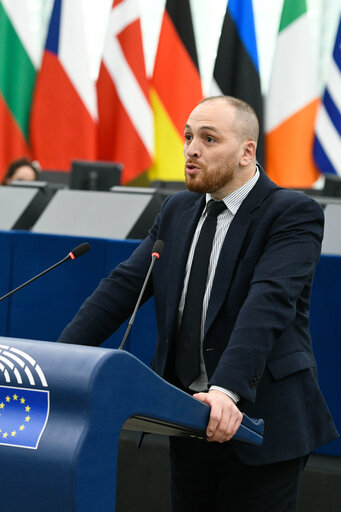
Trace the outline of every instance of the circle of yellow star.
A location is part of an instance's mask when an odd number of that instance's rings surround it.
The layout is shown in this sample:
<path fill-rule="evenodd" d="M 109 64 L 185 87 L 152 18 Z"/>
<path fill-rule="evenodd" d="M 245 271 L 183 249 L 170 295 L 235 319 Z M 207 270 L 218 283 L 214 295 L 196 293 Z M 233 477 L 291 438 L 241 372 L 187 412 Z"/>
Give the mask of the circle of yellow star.
<path fill-rule="evenodd" d="M 19 432 L 23 432 L 26 428 L 24 424 L 18 426 L 18 430 L 14 430 L 9 433 L 7 432 L 3 432 L 1 428 L 0 429 L 0 435 L 3 439 L 7 439 L 9 435 L 14 438 L 18 433 Z M 31 407 L 27 404 L 26 406 L 26 400 L 23 396 L 20 399 L 20 404 L 25 406 L 24 407 L 27 414 L 31 409 Z M 17 394 L 13 394 L 11 399 L 11 397 L 7 395 L 4 399 L 6 403 L 10 403 L 13 398 L 13 401 L 18 401 L 18 397 L 19 398 Z M 1 403 L 0 401 L 0 410 L 5 408 L 5 404 L 3 400 Z M 30 422 L 31 418 L 29 414 L 25 418 L 26 423 Z"/>

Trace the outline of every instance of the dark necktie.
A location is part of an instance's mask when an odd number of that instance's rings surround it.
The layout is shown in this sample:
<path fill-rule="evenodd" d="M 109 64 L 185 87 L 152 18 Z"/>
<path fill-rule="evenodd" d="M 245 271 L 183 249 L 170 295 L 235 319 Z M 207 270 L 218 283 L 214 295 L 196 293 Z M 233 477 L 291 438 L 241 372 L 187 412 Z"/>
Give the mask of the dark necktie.
<path fill-rule="evenodd" d="M 176 340 L 175 365 L 175 373 L 182 384 L 187 388 L 198 376 L 200 372 L 200 347 L 201 325 L 203 302 L 207 280 L 209 263 L 217 224 L 217 217 L 226 207 L 223 201 L 218 201 L 210 200 L 207 206 L 207 216 L 203 224 L 195 249 L 191 268 L 183 313 L 179 329 Z"/>

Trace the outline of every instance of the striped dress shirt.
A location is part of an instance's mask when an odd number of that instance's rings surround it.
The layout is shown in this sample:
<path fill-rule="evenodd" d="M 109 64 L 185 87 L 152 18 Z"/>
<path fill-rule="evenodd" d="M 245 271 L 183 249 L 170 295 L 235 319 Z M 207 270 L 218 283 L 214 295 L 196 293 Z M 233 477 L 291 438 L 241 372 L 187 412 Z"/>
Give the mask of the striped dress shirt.
<path fill-rule="evenodd" d="M 209 265 L 206 289 L 203 301 L 203 306 L 201 324 L 200 355 L 200 373 L 193 383 L 189 386 L 191 390 L 196 392 L 208 390 L 208 379 L 205 366 L 203 354 L 203 344 L 205 320 L 216 268 L 223 243 L 230 225 L 239 208 L 244 200 L 255 185 L 259 177 L 258 167 L 254 176 L 242 186 L 224 198 L 222 198 L 227 208 L 217 217 L 217 225 Z M 186 266 L 185 273 L 184 285 L 179 305 L 178 326 L 180 324 L 185 302 L 189 277 L 195 249 L 201 229 L 207 215 L 207 204 L 209 200 L 213 199 L 210 194 L 206 194 L 206 205 L 200 218 L 194 235 Z M 239 398 L 237 394 L 212 385 L 210 389 L 217 389 L 223 391 L 236 402 Z"/>

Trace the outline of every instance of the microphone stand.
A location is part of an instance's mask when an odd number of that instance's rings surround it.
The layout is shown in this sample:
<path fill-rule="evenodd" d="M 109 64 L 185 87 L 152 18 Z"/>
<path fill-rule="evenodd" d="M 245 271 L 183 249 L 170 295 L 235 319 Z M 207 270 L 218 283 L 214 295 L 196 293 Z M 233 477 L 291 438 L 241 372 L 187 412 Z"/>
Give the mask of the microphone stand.
<path fill-rule="evenodd" d="M 0 298 L 0 302 L 24 287 L 42 276 L 68 260 L 71 257 L 68 255 L 52 266 L 42 272 L 14 289 L 9 292 Z"/>
<path fill-rule="evenodd" d="M 151 273 L 155 262 L 158 259 L 159 255 L 154 253 L 152 255 L 152 260 L 150 265 L 141 290 L 136 304 L 132 315 L 129 321 L 128 325 L 121 343 L 118 349 L 121 350 L 123 349 L 126 341 L 128 337 L 133 324 L 135 319 L 136 314 L 143 296 L 146 287 Z"/>
<path fill-rule="evenodd" d="M 81 244 L 75 248 L 66 256 L 61 260 L 42 272 L 32 278 L 6 294 L 0 298 L 0 302 L 1 301 L 7 298 L 27 285 L 44 275 L 58 266 L 70 259 L 72 260 L 86 253 L 90 248 L 89 244 L 85 242 Z"/>

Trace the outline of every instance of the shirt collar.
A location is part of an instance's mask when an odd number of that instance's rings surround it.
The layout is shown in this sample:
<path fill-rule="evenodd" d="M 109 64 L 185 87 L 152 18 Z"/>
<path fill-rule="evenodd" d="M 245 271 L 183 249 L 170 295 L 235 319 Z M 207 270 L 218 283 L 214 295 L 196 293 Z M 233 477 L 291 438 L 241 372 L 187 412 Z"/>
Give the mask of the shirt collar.
<path fill-rule="evenodd" d="M 258 167 L 256 167 L 256 172 L 254 176 L 243 185 L 222 199 L 224 202 L 228 210 L 234 215 L 236 214 L 239 208 L 244 200 L 255 185 L 260 175 Z M 209 200 L 213 199 L 210 193 L 206 193 L 206 206 Z"/>

